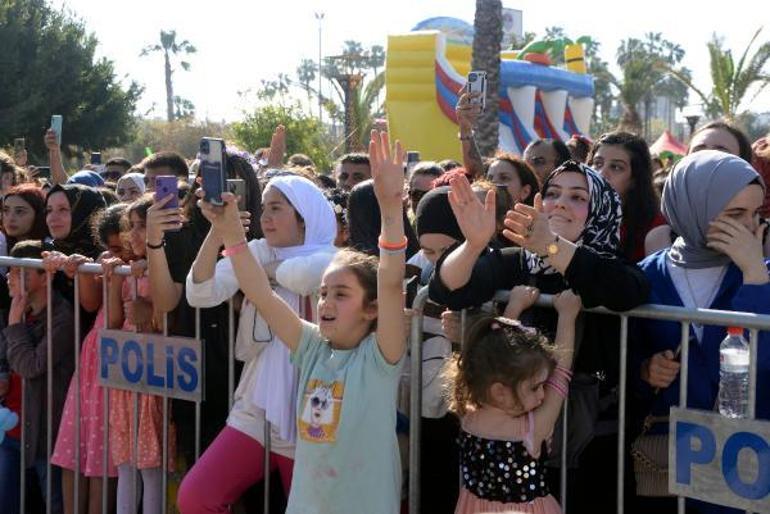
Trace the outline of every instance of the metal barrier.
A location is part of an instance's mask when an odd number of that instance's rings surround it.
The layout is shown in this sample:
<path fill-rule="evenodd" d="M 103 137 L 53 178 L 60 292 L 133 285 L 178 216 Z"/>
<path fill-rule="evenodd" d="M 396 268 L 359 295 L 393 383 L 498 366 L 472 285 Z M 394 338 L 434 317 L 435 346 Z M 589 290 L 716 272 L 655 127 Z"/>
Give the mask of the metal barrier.
<path fill-rule="evenodd" d="M 681 322 L 680 407 L 687 406 L 687 386 L 689 367 L 689 330 L 692 323 L 721 326 L 739 326 L 750 330 L 750 355 L 748 417 L 752 419 L 756 416 L 757 354 L 759 331 L 770 331 L 770 316 L 750 313 L 656 305 L 644 305 L 630 311 L 619 313 L 603 308 L 583 309 L 587 312 L 620 316 L 620 362 L 619 389 L 617 510 L 620 514 L 624 512 L 625 456 L 625 422 L 627 393 L 626 389 L 628 338 L 628 318 L 637 318 Z M 422 311 L 428 298 L 428 288 L 424 287 L 418 292 L 413 303 L 414 314 L 412 319 L 410 349 L 411 357 L 410 439 L 409 444 L 410 459 L 409 482 L 409 513 L 416 514 L 420 513 L 420 496 L 419 492 L 420 476 L 420 430 L 422 370 L 422 330 L 423 318 Z M 563 412 L 563 433 L 561 463 L 561 501 L 563 514 L 567 513 L 566 489 L 567 483 L 566 464 L 567 403 L 565 400 Z M 535 305 L 542 307 L 553 307 L 553 296 L 541 295 Z M 511 291 L 499 291 L 495 296 L 494 301 L 503 303 L 508 301 Z M 678 510 L 680 514 L 685 512 L 685 497 L 678 497 Z M 464 339 L 466 316 L 461 316 L 461 331 Z"/>
<path fill-rule="evenodd" d="M 622 513 L 624 508 L 625 430 L 628 318 L 643 318 L 681 322 L 681 374 L 680 391 L 681 405 L 686 406 L 688 372 L 689 330 L 691 323 L 725 326 L 740 326 L 750 330 L 750 350 L 753 357 L 757 356 L 758 332 L 770 330 L 770 316 L 745 313 L 700 309 L 694 310 L 677 307 L 646 305 L 628 312 L 616 313 L 603 308 L 587 309 L 588 312 L 620 316 L 620 365 L 617 506 L 617 512 Z M 409 414 L 410 420 L 408 501 L 410 514 L 417 514 L 420 510 L 420 426 L 422 399 L 422 341 L 423 319 L 422 311 L 428 296 L 428 290 L 426 286 L 418 292 L 413 304 L 415 312 L 410 326 L 410 361 L 411 365 Z M 79 330 L 80 306 L 77 300 L 73 306 L 75 323 L 74 343 L 75 369 L 72 379 L 76 388 L 76 406 L 74 490 L 74 505 L 78 505 L 80 479 L 80 335 Z M 109 511 L 107 488 L 109 437 L 109 390 L 103 388 L 104 441 L 101 508 L 103 513 Z M 169 410 L 168 397 L 163 397 L 163 484 L 162 501 L 163 513 L 168 510 L 167 483 Z M 231 299 L 228 306 L 229 339 L 228 344 L 228 402 L 232 407 L 234 387 L 234 311 Z M 52 373 L 52 309 L 47 309 L 47 405 L 53 404 Z M 46 446 L 47 456 L 46 512 L 50 514 L 52 435 L 52 412 L 49 408 L 46 419 L 47 435 Z M 25 512 L 26 466 L 24 451 L 27 437 L 25 426 L 22 418 L 20 491 L 21 512 Z M 750 359 L 749 391 L 749 417 L 755 417 L 757 368 L 757 359 Z M 269 480 L 270 424 L 265 422 L 265 512 L 269 512 Z M 41 260 L 0 257 L 0 265 L 38 269 L 43 269 Z M 195 459 L 200 456 L 201 424 L 200 403 L 195 404 Z M 566 452 L 562 451 L 561 475 L 562 508 L 567 513 L 566 490 Z M 84 264 L 79 267 L 79 273 L 102 274 L 102 267 L 96 264 Z M 102 281 L 103 309 L 109 306 L 108 281 Z M 195 309 L 195 335 L 201 339 L 200 309 Z M 537 306 L 552 307 L 552 297 L 543 294 L 537 302 Z M 564 424 L 562 448 L 566 448 L 567 421 L 565 400 L 563 420 Z M 138 394 L 134 392 L 134 425 L 138 422 L 137 409 Z M 495 301 L 507 301 L 509 292 L 501 291 L 496 296 Z M 119 275 L 130 275 L 130 267 L 124 266 L 115 270 Z M 51 298 L 52 274 L 47 274 L 49 306 Z M 684 513 L 684 499 L 679 497 L 679 512 Z M 80 286 L 80 278 L 75 278 L 76 299 Z M 134 473 L 134 502 L 137 497 L 136 477 Z M 137 427 L 133 426 L 132 432 L 136 444 Z M 164 319 L 164 335 L 168 330 L 168 324 Z M 463 333 L 466 316 L 462 315 L 462 327 Z M 22 411 L 26 396 L 22 394 Z M 22 288 L 25 288 L 22 272 Z"/>

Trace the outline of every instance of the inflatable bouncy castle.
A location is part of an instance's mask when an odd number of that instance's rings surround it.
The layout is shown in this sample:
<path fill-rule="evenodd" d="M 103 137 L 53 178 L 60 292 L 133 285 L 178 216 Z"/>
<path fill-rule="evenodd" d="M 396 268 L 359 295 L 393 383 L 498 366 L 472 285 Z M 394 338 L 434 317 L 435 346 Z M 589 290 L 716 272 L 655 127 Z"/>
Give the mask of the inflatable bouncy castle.
<path fill-rule="evenodd" d="M 438 160 L 448 158 L 461 159 L 461 150 L 457 139 L 458 127 L 454 111 L 459 91 L 465 83 L 471 64 L 472 25 L 450 18 L 433 18 L 421 23 L 411 33 L 389 36 L 386 63 L 386 103 L 389 131 L 394 139 L 400 139 L 408 149 L 420 151 L 422 159 Z M 565 49 L 566 69 L 552 66 L 539 41 L 517 52 L 501 52 L 499 127 L 499 148 L 520 155 L 529 142 L 538 138 L 568 139 L 572 134 L 588 134 L 593 106 L 593 78 L 586 74 L 581 44 L 567 45 Z"/>

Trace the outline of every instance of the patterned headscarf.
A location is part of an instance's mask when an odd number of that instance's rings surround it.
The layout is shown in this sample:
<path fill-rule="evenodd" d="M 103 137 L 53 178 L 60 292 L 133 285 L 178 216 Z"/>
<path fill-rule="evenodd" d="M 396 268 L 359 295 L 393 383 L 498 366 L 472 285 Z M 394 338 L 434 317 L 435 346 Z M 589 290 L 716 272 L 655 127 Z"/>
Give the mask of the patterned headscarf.
<path fill-rule="evenodd" d="M 586 177 L 589 193 L 589 210 L 584 229 L 578 240 L 574 241 L 575 245 L 588 247 L 601 256 L 606 257 L 617 257 L 620 244 L 620 228 L 622 221 L 622 206 L 620 198 L 613 188 L 593 169 L 583 164 L 569 160 L 550 173 L 543 185 L 542 192 L 546 192 L 551 181 L 557 176 L 563 173 L 570 172 L 579 173 Z M 558 272 L 547 264 L 544 259 L 535 253 L 525 250 L 528 270 L 533 274 L 549 274 Z"/>

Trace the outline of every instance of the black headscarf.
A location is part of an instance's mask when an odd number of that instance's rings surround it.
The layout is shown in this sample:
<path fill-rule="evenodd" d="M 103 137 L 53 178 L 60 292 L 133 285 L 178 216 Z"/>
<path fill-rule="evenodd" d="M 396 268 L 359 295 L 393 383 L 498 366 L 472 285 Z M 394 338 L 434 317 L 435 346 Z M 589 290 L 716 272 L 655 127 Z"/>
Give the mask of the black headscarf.
<path fill-rule="evenodd" d="M 418 237 L 424 234 L 434 233 L 446 235 L 462 242 L 465 239 L 457 222 L 449 202 L 449 193 L 451 189 L 448 185 L 431 189 L 419 202 L 416 211 L 416 230 Z"/>
<path fill-rule="evenodd" d="M 97 191 L 89 187 L 78 184 L 59 184 L 50 189 L 46 199 L 46 206 L 52 194 L 60 192 L 64 193 L 69 201 L 71 212 L 71 226 L 70 233 L 66 238 L 52 241 L 52 249 L 70 255 L 75 253 L 96 259 L 101 250 L 92 237 L 90 221 L 96 212 L 106 207 L 103 196 Z"/>
<path fill-rule="evenodd" d="M 579 173 L 586 177 L 589 194 L 589 211 L 582 234 L 574 243 L 579 246 L 589 247 L 602 257 L 617 257 L 619 253 L 620 240 L 619 235 L 622 222 L 622 207 L 620 198 L 613 188 L 593 169 L 583 164 L 571 160 L 564 163 L 550 173 L 543 185 L 542 189 L 544 196 L 550 183 L 556 176 L 568 172 Z M 548 274 L 556 272 L 544 259 L 535 253 L 526 250 L 527 266 L 531 274 Z"/>
<path fill-rule="evenodd" d="M 375 256 L 379 255 L 378 241 L 381 231 L 381 212 L 374 191 L 373 180 L 369 179 L 356 185 L 351 191 L 348 201 L 348 215 L 349 244 L 353 249 Z M 420 249 L 417 240 L 404 210 L 404 228 L 408 243 L 406 254 L 407 260 Z"/>

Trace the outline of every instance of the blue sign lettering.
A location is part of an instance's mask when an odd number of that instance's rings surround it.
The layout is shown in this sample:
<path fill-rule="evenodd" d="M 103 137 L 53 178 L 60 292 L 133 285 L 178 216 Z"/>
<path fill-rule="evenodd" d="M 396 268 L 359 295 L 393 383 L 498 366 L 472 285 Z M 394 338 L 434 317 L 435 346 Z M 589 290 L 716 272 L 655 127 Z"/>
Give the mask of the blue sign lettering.
<path fill-rule="evenodd" d="M 711 503 L 756 512 L 770 512 L 770 422 L 766 420 L 740 419 L 726 418 L 715 412 L 672 407 L 670 411 L 669 470 L 669 491 L 674 494 L 698 499 Z"/>
<path fill-rule="evenodd" d="M 188 348 L 185 348 L 179 351 L 179 367 L 184 374 L 181 374 L 177 376 L 178 383 L 183 390 L 190 391 L 195 389 L 198 384 L 198 377 L 192 364 L 197 361 L 197 355 Z"/>
<path fill-rule="evenodd" d="M 676 449 L 677 454 L 676 459 L 677 466 L 676 473 L 676 481 L 682 484 L 690 484 L 691 478 L 691 468 L 692 464 L 705 464 L 711 462 L 714 456 L 716 450 L 716 446 L 714 438 L 711 432 L 705 427 L 693 423 L 679 422 L 676 427 L 676 435 L 678 443 Z M 696 440 L 700 441 L 699 449 L 693 448 L 693 442 Z"/>
<path fill-rule="evenodd" d="M 100 375 L 102 379 L 106 379 L 109 374 L 109 366 L 117 363 L 118 359 L 118 346 L 115 340 L 107 337 L 103 337 L 100 342 Z"/>
<path fill-rule="evenodd" d="M 749 432 L 739 432 L 732 435 L 725 443 L 722 456 L 722 467 L 726 483 L 734 493 L 740 496 L 751 499 L 761 499 L 770 494 L 770 447 L 767 442 L 757 435 Z M 759 462 L 756 480 L 751 483 L 744 482 L 739 474 L 738 459 L 739 452 L 744 448 L 752 450 L 756 455 Z"/>
<path fill-rule="evenodd" d="M 99 352 L 100 374 L 100 382 L 103 386 L 194 401 L 202 401 L 202 349 L 200 341 L 194 339 L 181 337 L 167 337 L 156 334 L 141 334 L 112 330 L 103 330 L 100 336 Z"/>

